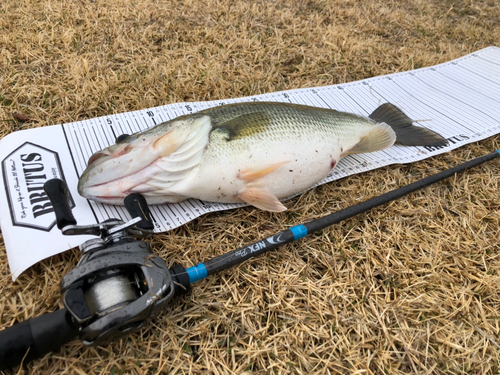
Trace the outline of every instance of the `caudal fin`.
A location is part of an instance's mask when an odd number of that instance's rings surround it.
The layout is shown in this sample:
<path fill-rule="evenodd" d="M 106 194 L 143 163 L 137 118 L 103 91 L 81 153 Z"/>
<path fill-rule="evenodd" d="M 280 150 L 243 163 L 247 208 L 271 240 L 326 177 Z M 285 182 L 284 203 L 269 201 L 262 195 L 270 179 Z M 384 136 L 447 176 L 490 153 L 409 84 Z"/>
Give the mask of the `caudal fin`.
<path fill-rule="evenodd" d="M 390 103 L 385 103 L 378 107 L 369 117 L 378 122 L 384 122 L 392 127 L 392 128 L 396 134 L 396 143 L 408 146 L 444 146 L 448 144 L 448 141 L 443 137 L 437 133 L 426 128 L 414 126 L 412 121 L 404 112 L 394 105 Z"/>

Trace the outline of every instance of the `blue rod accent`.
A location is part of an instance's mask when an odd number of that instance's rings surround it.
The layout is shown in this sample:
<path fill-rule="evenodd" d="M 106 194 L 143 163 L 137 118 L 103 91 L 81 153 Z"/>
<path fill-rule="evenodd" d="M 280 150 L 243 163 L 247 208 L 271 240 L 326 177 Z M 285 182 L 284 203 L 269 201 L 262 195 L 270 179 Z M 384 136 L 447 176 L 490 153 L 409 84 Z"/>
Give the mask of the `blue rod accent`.
<path fill-rule="evenodd" d="M 191 283 L 201 280 L 207 277 L 207 270 L 204 264 L 202 263 L 201 263 L 196 266 L 191 267 L 185 270 L 188 274 Z"/>
<path fill-rule="evenodd" d="M 290 228 L 294 236 L 294 240 L 297 240 L 304 237 L 308 234 L 308 232 L 307 228 L 303 225 L 298 225 Z"/>
<path fill-rule="evenodd" d="M 499 154 L 500 157 L 500 149 L 498 150 L 495 151 Z"/>

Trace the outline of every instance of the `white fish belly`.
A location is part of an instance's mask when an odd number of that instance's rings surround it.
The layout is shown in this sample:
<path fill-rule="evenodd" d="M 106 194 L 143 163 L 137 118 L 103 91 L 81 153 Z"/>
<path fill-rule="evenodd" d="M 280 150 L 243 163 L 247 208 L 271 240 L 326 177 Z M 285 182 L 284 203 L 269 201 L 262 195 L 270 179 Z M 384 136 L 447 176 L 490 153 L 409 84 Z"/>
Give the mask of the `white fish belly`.
<path fill-rule="evenodd" d="M 207 201 L 226 203 L 238 203 L 243 201 L 237 196 L 247 188 L 254 187 L 266 190 L 274 195 L 279 199 L 283 199 L 308 188 L 326 177 L 339 160 L 342 152 L 338 140 L 332 137 L 325 137 L 310 141 L 302 142 L 298 139 L 292 142 L 266 142 L 265 147 L 253 148 L 251 144 L 244 148 L 240 148 L 237 153 L 227 153 L 222 156 L 208 149 L 200 165 L 188 176 L 170 189 L 174 193 Z M 287 162 L 261 178 L 251 181 L 246 181 L 241 176 L 249 172 L 257 172 L 282 162 Z"/>

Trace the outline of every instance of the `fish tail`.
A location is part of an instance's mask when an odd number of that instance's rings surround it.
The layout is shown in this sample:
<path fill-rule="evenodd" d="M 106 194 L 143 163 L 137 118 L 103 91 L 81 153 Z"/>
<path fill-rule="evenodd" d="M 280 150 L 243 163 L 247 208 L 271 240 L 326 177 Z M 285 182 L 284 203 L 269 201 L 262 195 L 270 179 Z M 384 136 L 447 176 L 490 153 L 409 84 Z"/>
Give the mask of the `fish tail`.
<path fill-rule="evenodd" d="M 392 128 L 396 134 L 396 143 L 408 146 L 435 146 L 435 147 L 448 145 L 448 141 L 443 137 L 437 133 L 426 128 L 414 126 L 412 121 L 404 112 L 394 105 L 390 103 L 384 103 L 375 110 L 369 117 L 378 122 L 384 122 L 392 127 Z"/>

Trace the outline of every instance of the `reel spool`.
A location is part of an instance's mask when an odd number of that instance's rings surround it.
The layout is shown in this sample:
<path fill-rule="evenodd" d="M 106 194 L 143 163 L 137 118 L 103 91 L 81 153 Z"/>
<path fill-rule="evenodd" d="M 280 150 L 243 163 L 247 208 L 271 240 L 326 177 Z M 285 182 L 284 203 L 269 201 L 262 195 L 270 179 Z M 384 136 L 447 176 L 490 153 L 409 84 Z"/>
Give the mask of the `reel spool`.
<path fill-rule="evenodd" d="M 152 254 L 149 244 L 141 241 L 127 241 L 114 244 L 102 249 L 87 252 L 82 257 L 77 267 L 70 271 L 61 281 L 61 287 L 64 305 L 80 326 L 79 337 L 85 345 L 98 345 L 115 340 L 140 329 L 152 318 L 158 314 L 175 294 L 175 287 L 169 269 L 162 259 Z"/>
<path fill-rule="evenodd" d="M 138 296 L 135 289 L 127 276 L 117 273 L 119 274 L 114 275 L 92 284 L 84 294 L 91 313 L 95 315 L 103 316 L 107 313 L 119 308 L 137 299 Z"/>

